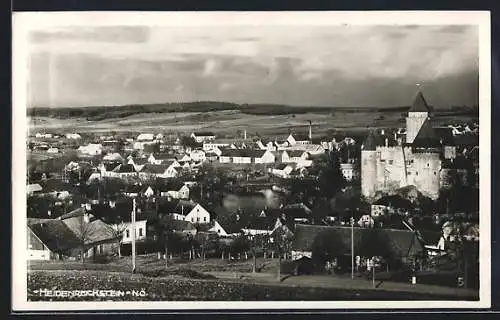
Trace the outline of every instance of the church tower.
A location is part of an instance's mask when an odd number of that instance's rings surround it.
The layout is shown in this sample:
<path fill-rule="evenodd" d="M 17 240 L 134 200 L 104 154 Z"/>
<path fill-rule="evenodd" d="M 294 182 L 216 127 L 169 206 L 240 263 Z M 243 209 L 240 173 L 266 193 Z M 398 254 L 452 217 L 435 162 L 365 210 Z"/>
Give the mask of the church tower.
<path fill-rule="evenodd" d="M 371 131 L 362 146 L 361 153 L 361 183 L 362 195 L 367 198 L 373 197 L 376 191 L 377 181 L 377 153 L 376 149 L 378 144 L 378 136 L 372 131 Z"/>
<path fill-rule="evenodd" d="M 406 119 L 406 143 L 412 144 L 415 139 L 425 121 L 429 118 L 430 109 L 422 93 L 419 91 L 415 99 L 411 108 L 409 109 L 407 118 Z"/>

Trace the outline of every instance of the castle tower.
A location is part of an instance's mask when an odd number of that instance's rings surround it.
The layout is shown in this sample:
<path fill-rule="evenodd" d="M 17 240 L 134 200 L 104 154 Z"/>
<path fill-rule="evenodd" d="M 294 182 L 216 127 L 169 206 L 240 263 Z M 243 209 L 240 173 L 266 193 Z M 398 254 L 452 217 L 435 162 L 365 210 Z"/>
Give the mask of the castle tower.
<path fill-rule="evenodd" d="M 406 119 L 406 143 L 412 143 L 419 132 L 423 124 L 429 116 L 430 109 L 422 93 L 419 91 L 415 99 L 411 108 L 409 109 L 407 118 Z"/>
<path fill-rule="evenodd" d="M 376 149 L 378 144 L 378 137 L 372 130 L 369 134 L 362 146 L 361 155 L 361 183 L 362 195 L 367 198 L 373 197 L 376 191 L 377 181 L 377 153 Z"/>
<path fill-rule="evenodd" d="M 429 120 L 425 120 L 412 144 L 412 158 L 413 162 L 410 169 L 408 170 L 409 176 L 409 184 L 416 186 L 419 191 L 424 195 L 434 200 L 439 197 L 440 185 L 440 173 L 441 169 L 440 148 L 440 141 L 435 131 L 432 127 Z"/>

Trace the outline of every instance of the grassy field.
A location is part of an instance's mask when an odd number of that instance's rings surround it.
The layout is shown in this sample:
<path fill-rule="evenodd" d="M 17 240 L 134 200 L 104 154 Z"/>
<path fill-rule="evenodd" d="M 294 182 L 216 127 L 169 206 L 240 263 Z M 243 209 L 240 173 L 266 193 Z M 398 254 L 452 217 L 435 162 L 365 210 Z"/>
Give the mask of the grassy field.
<path fill-rule="evenodd" d="M 251 259 L 238 262 L 217 259 L 186 261 L 169 261 L 169 267 L 165 269 L 164 260 L 158 260 L 154 255 L 138 256 L 136 274 L 131 273 L 130 257 L 119 259 L 103 264 L 60 261 L 31 262 L 29 266 L 28 279 L 28 298 L 33 301 L 49 299 L 41 296 L 35 291 L 40 289 L 75 290 L 91 289 L 106 290 L 147 290 L 147 297 L 114 297 L 110 300 L 161 300 L 165 301 L 190 300 L 256 301 L 263 300 L 400 300 L 477 300 L 477 291 L 426 285 L 378 281 L 375 289 L 369 279 L 361 278 L 353 280 L 346 276 L 309 275 L 293 276 L 282 274 L 281 281 L 277 280 L 277 259 L 257 259 L 257 266 L 265 265 L 261 273 L 252 273 Z M 93 300 L 96 298 L 79 298 Z M 65 300 L 70 298 L 59 298 Z"/>
<path fill-rule="evenodd" d="M 313 136 L 323 135 L 330 130 L 337 130 L 349 132 L 362 132 L 370 128 L 393 127 L 403 126 L 404 120 L 400 112 L 376 111 L 362 111 L 350 112 L 338 111 L 327 113 L 314 113 L 271 115 L 260 115 L 244 113 L 238 110 L 222 110 L 209 112 L 149 113 L 136 114 L 121 118 L 104 119 L 97 121 L 88 121 L 84 118 L 75 117 L 64 119 L 37 116 L 28 119 L 31 133 L 41 130 L 56 130 L 60 132 L 103 132 L 144 131 L 182 133 L 190 132 L 196 130 L 212 131 L 221 136 L 229 136 L 234 137 L 238 131 L 246 130 L 249 137 L 258 134 L 268 136 L 284 136 L 291 130 L 298 133 L 306 134 L 309 119 L 313 124 Z M 471 121 L 471 116 L 449 113 L 437 114 L 435 120 L 438 124 L 450 121 Z"/>

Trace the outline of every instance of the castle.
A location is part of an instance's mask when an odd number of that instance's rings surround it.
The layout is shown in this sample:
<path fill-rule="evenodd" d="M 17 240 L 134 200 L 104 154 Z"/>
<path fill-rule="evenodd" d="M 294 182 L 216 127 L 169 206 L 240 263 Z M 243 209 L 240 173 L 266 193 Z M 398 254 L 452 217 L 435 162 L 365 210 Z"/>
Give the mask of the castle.
<path fill-rule="evenodd" d="M 439 197 L 442 160 L 455 158 L 455 147 L 437 134 L 430 121 L 430 108 L 420 91 L 409 111 L 406 120 L 406 133 L 400 134 L 387 135 L 383 130 L 380 134 L 374 131 L 370 133 L 362 146 L 361 157 L 361 181 L 362 195 L 369 199 L 373 199 L 377 192 L 389 192 L 407 186 L 415 186 L 423 195 L 435 200 Z"/>

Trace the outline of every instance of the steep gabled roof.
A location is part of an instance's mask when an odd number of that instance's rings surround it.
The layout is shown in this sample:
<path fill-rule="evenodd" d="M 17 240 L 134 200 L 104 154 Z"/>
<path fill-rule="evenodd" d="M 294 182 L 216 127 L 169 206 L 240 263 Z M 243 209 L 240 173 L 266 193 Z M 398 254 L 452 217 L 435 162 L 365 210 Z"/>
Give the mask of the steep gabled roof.
<path fill-rule="evenodd" d="M 414 101 L 410 109 L 409 108 L 409 112 L 431 112 L 430 108 L 425 99 L 422 93 L 419 91 L 416 96 Z"/>
<path fill-rule="evenodd" d="M 212 132 L 209 132 L 200 131 L 196 132 L 193 132 L 194 135 L 198 137 L 205 137 L 210 136 L 214 136 L 216 135 Z"/>
<path fill-rule="evenodd" d="M 351 246 L 351 232 L 353 232 L 354 247 L 359 247 L 362 241 L 364 236 L 370 233 L 376 233 L 382 236 L 381 239 L 385 239 L 392 252 L 398 257 L 405 257 L 423 251 L 422 244 L 419 242 L 415 233 L 408 230 L 360 228 L 356 227 L 351 231 L 351 227 L 331 226 L 307 225 L 296 224 L 295 229 L 295 238 L 292 245 L 293 250 L 304 251 L 312 251 L 317 238 L 325 237 L 326 239 L 335 237 L 341 241 L 346 249 Z"/>
<path fill-rule="evenodd" d="M 141 172 L 148 173 L 158 174 L 162 174 L 171 166 L 164 164 L 157 165 L 155 164 L 151 164 L 147 163 L 149 164 L 145 164 L 141 171 Z"/>
<path fill-rule="evenodd" d="M 379 143 L 380 138 L 376 132 L 374 131 L 370 131 L 370 132 L 363 144 L 363 149 L 361 150 L 368 151 L 375 151 L 377 146 L 380 145 L 380 141 Z"/>
<path fill-rule="evenodd" d="M 29 224 L 29 227 L 32 231 L 51 251 L 58 252 L 62 252 L 70 249 L 77 248 L 81 243 L 77 236 L 71 231 L 63 221 L 54 219 L 46 219 L 37 223 Z"/>
<path fill-rule="evenodd" d="M 454 146 L 455 144 L 455 140 L 452 131 L 452 129 L 448 127 L 438 127 L 434 129 L 436 133 L 436 134 L 440 140 L 441 144 L 445 146 Z"/>
<path fill-rule="evenodd" d="M 123 164 L 116 166 L 112 171 L 112 172 L 119 173 L 131 173 L 136 172 L 134 166 L 130 164 Z"/>
<path fill-rule="evenodd" d="M 293 138 L 297 141 L 308 141 L 310 140 L 308 135 L 302 134 L 292 134 Z"/>
<path fill-rule="evenodd" d="M 288 156 L 293 158 L 300 157 L 305 153 L 308 151 L 298 150 L 286 150 L 283 152 L 287 152 Z"/>
<path fill-rule="evenodd" d="M 413 147 L 418 148 L 439 148 L 441 144 L 438 136 L 430 123 L 429 119 L 426 119 L 419 131 L 413 142 Z"/>

